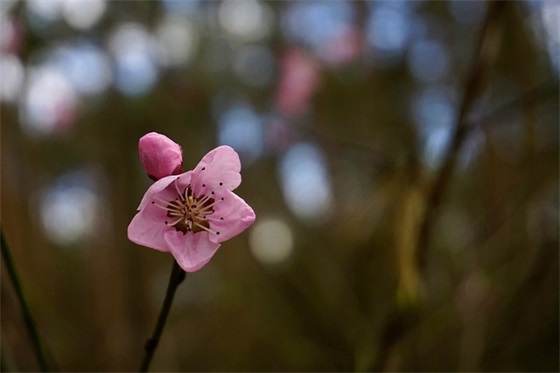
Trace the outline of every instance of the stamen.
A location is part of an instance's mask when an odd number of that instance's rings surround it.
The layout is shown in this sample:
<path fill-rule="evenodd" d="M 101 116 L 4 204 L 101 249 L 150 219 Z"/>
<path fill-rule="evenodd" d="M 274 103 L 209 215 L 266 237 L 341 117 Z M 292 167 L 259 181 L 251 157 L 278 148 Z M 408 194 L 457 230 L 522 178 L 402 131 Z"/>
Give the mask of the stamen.
<path fill-rule="evenodd" d="M 170 207 L 177 210 L 184 208 L 184 204 L 180 202 L 173 200 L 175 201 L 167 201 L 157 197 L 154 197 L 153 201 L 152 199 L 152 204 L 165 210 L 170 210 Z"/>
<path fill-rule="evenodd" d="M 197 212 L 200 214 L 207 214 L 209 212 L 214 212 L 213 208 L 213 204 L 210 205 L 206 206 L 204 206 L 198 210 L 197 208 Z"/>
<path fill-rule="evenodd" d="M 216 232 L 195 221 L 193 221 L 193 224 L 202 229 L 210 233 L 212 233 L 216 234 Z"/>
<path fill-rule="evenodd" d="M 181 217 L 170 224 L 168 225 L 174 226 L 183 220 L 184 218 L 182 215 Z"/>
<path fill-rule="evenodd" d="M 168 205 L 174 208 L 183 208 L 184 206 L 184 204 L 180 201 L 175 200 L 171 201 L 167 201 Z"/>
<path fill-rule="evenodd" d="M 185 188 L 183 192 L 180 191 L 178 183 L 179 178 L 176 178 L 174 186 L 177 196 L 174 200 L 168 201 L 162 198 L 154 197 L 151 203 L 162 209 L 166 212 L 167 216 L 174 221 L 165 221 L 166 225 L 173 227 L 184 234 L 190 231 L 195 234 L 201 231 L 205 231 L 219 236 L 220 232 L 210 229 L 210 222 L 217 222 L 217 217 L 211 215 L 215 212 L 214 207 L 215 201 L 214 197 L 215 193 L 211 190 L 211 194 L 206 193 L 199 196 L 194 195 L 190 184 Z"/>
<path fill-rule="evenodd" d="M 179 178 L 176 178 L 174 184 L 175 184 L 175 188 L 177 193 L 181 198 L 182 196 L 182 195 L 180 191 L 179 192 L 178 182 L 177 182 Z M 180 199 L 183 200 L 183 198 Z"/>
<path fill-rule="evenodd" d="M 211 215 L 206 215 L 202 218 L 205 220 L 217 222 L 221 220 L 223 220 L 223 216 L 222 218 L 215 217 Z"/>
<path fill-rule="evenodd" d="M 210 197 L 206 195 L 207 196 L 205 196 L 201 199 L 198 200 L 198 203 L 201 205 L 205 205 L 203 204 L 212 198 Z"/>
<path fill-rule="evenodd" d="M 168 216 L 171 217 L 184 217 L 184 212 L 180 211 L 168 211 Z"/>
<path fill-rule="evenodd" d="M 170 210 L 168 208 L 168 203 L 166 202 L 164 202 L 166 205 L 163 205 L 159 204 L 163 202 L 158 201 L 156 202 L 158 202 L 157 204 L 154 200 L 153 202 L 153 206 L 154 205 L 166 211 Z"/>

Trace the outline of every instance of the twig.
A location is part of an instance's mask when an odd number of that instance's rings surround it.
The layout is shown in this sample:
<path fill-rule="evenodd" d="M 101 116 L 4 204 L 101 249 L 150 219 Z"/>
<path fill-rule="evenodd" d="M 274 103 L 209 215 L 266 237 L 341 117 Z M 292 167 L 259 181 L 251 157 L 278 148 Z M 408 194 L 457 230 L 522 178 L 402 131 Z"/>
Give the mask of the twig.
<path fill-rule="evenodd" d="M 469 129 L 466 116 L 483 82 L 484 69 L 488 64 L 492 47 L 489 43 L 491 30 L 506 2 L 490 2 L 488 12 L 480 34 L 476 55 L 467 79 L 463 99 L 461 104 L 452 139 L 445 154 L 443 163 L 438 172 L 426 199 L 426 209 L 420 224 L 417 251 L 417 261 L 418 267 L 421 271 L 425 268 L 427 254 L 430 242 L 432 228 L 440 205 L 454 170 L 459 152 L 463 144 Z"/>
<path fill-rule="evenodd" d="M 508 115 L 512 115 L 512 109 L 520 107 L 527 104 L 535 104 L 559 95 L 559 88 L 558 81 L 552 81 L 539 84 L 530 90 L 502 104 L 483 115 L 469 120 L 467 124 L 470 128 L 481 127 L 491 123 L 496 123 L 497 119 L 502 119 Z"/>
<path fill-rule="evenodd" d="M 23 291 L 8 244 L 2 229 L 0 229 L 0 238 L 1 250 L 8 273 L 16 294 L 16 296 L 20 305 L 24 320 L 27 330 L 31 339 L 39 367 L 42 372 L 48 372 L 50 371 L 47 364 L 35 323 L 32 316 L 25 297 Z"/>
<path fill-rule="evenodd" d="M 490 2 L 487 14 L 480 32 L 477 48 L 469 74 L 466 80 L 464 94 L 451 141 L 448 147 L 442 164 L 426 197 L 426 208 L 420 222 L 416 251 L 416 262 L 421 273 L 425 266 L 428 249 L 430 245 L 431 232 L 434 221 L 437 215 L 438 209 L 454 170 L 458 154 L 470 128 L 466 120 L 466 116 L 482 84 L 485 70 L 494 51 L 491 44 L 490 31 L 495 24 L 501 11 L 506 3 L 502 2 Z M 381 332 L 381 341 L 378 353 L 379 357 L 374 366 L 374 371 L 381 371 L 387 368 L 387 364 L 394 348 L 406 333 L 415 327 L 421 320 L 417 303 L 404 308 L 397 304 L 393 313 Z"/>
<path fill-rule="evenodd" d="M 177 288 L 185 278 L 186 274 L 180 266 L 174 261 L 170 276 L 165 298 L 155 327 L 151 337 L 146 341 L 145 348 L 145 354 L 139 372 L 147 372 L 154 353 L 158 345 L 159 340 L 163 331 L 167 317 L 169 313 L 173 300 L 175 292 Z"/>

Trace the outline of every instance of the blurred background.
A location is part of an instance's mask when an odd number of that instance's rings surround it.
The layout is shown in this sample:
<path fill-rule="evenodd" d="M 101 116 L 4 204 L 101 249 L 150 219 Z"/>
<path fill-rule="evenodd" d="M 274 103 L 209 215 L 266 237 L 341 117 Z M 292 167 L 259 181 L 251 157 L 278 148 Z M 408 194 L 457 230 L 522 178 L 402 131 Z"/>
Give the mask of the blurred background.
<path fill-rule="evenodd" d="M 160 371 L 559 371 L 559 184 L 559 77 L 560 3 L 553 1 L 514 1 L 491 3 L 480 1 L 211 1 L 1 0 L 0 5 L 1 223 L 51 367 L 63 371 L 132 371 L 138 368 L 164 296 L 173 257 L 128 242 L 125 230 L 150 182 L 138 161 L 138 138 L 150 131 L 164 133 L 183 147 L 185 170 L 194 167 L 204 154 L 219 144 L 230 144 L 241 155 L 243 182 L 236 192 L 256 210 L 257 220 L 250 230 L 224 244 L 208 265 L 181 284 L 151 369 Z M 11 280 L 3 264 L 1 282 L 1 356 L 3 371 L 36 371 L 38 367 Z"/>

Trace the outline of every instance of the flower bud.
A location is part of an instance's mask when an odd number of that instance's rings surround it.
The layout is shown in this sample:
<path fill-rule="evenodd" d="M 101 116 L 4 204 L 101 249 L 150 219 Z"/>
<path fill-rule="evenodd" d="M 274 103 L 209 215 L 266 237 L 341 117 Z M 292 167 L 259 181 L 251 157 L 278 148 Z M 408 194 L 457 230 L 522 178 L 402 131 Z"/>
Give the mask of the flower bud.
<path fill-rule="evenodd" d="M 147 174 L 152 180 L 156 181 L 164 177 L 181 173 L 182 165 L 182 147 L 165 136 L 155 132 L 151 132 L 143 136 L 139 141 L 139 151 L 141 162 Z"/>

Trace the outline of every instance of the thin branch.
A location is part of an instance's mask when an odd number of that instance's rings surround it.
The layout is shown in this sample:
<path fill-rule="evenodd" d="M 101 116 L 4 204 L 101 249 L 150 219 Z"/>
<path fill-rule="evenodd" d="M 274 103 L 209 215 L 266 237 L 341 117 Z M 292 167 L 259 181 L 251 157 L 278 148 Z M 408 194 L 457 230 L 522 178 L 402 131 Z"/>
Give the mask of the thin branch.
<path fill-rule="evenodd" d="M 145 354 L 139 372 L 147 372 L 155 351 L 157 347 L 167 319 L 174 297 L 176 289 L 182 282 L 185 279 L 186 275 L 185 271 L 174 261 L 170 276 L 165 298 L 155 327 L 151 337 L 146 341 L 145 348 Z"/>
<path fill-rule="evenodd" d="M 24 294 L 8 244 L 2 229 L 0 229 L 0 242 L 2 255 L 11 281 L 21 308 L 25 324 L 33 345 L 34 350 L 38 363 L 39 367 L 42 372 L 48 372 L 50 371 L 48 367 L 40 340 L 34 320 L 32 316 Z"/>
<path fill-rule="evenodd" d="M 482 85 L 485 71 L 488 66 L 493 52 L 492 37 L 497 30 L 493 29 L 506 2 L 490 2 L 488 12 L 482 28 L 474 60 L 465 85 L 465 90 L 451 142 L 445 154 L 443 163 L 438 172 L 426 199 L 426 209 L 420 224 L 417 251 L 417 263 L 420 270 L 424 270 L 428 250 L 430 245 L 431 233 L 439 208 L 454 170 L 459 153 L 464 142 L 469 128 L 466 116 Z"/>
<path fill-rule="evenodd" d="M 518 115 L 511 110 L 523 106 L 543 102 L 555 96 L 558 98 L 559 90 L 558 81 L 552 81 L 543 83 L 524 93 L 504 103 L 485 114 L 475 118 L 470 119 L 466 124 L 471 128 L 484 126 L 491 123 L 496 123 L 498 119 L 502 119 L 510 115 Z"/>
<path fill-rule="evenodd" d="M 431 231 L 441 202 L 445 193 L 456 164 L 456 160 L 470 128 L 466 120 L 466 116 L 482 85 L 485 71 L 495 52 L 491 37 L 496 35 L 497 22 L 502 9 L 508 3 L 502 2 L 490 2 L 487 14 L 481 29 L 476 51 L 465 85 L 465 90 L 451 141 L 447 150 L 442 164 L 427 195 L 426 202 L 426 208 L 420 222 L 419 234 L 417 240 L 416 257 L 418 267 L 422 273 L 425 266 L 428 249 L 430 245 Z M 374 366 L 374 371 L 381 371 L 387 368 L 387 364 L 394 348 L 405 335 L 421 321 L 418 304 L 404 308 L 395 304 L 395 309 L 381 332 L 381 341 L 378 353 L 379 357 Z"/>

